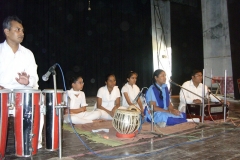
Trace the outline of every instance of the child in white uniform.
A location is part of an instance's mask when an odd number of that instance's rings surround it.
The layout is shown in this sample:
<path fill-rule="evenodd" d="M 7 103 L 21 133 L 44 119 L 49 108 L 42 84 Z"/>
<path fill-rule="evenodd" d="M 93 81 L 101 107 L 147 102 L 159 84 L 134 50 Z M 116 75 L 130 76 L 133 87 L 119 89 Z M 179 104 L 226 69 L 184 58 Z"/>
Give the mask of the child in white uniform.
<path fill-rule="evenodd" d="M 83 89 L 84 82 L 82 77 L 72 78 L 71 84 L 72 88 L 68 91 L 68 96 L 70 99 L 70 117 L 73 124 L 80 124 L 91 123 L 95 120 L 100 118 L 101 114 L 101 112 L 97 111 L 90 111 L 92 112 L 86 111 L 86 106 L 88 106 L 88 103 L 87 105 L 86 100 L 84 92 L 80 91 Z M 64 122 L 69 122 L 69 118 L 67 109 L 66 109 L 64 117 Z"/>
<path fill-rule="evenodd" d="M 113 117 L 115 112 L 120 106 L 120 93 L 119 89 L 116 85 L 116 79 L 114 74 L 110 74 L 106 76 L 105 83 L 106 85 L 100 88 L 99 89 L 97 95 L 97 102 L 96 104 L 98 109 L 97 110 L 101 112 L 101 119 L 108 120 L 112 120 Z"/>
<path fill-rule="evenodd" d="M 133 105 L 139 108 L 140 109 L 142 114 L 143 114 L 143 106 L 141 101 L 140 98 L 137 99 L 135 104 L 133 104 L 134 99 L 136 98 L 140 91 L 139 87 L 136 84 L 138 74 L 136 72 L 130 71 L 127 76 L 127 83 L 122 87 L 121 92 L 123 96 L 122 97 L 122 106 L 128 108 L 128 107 Z"/>

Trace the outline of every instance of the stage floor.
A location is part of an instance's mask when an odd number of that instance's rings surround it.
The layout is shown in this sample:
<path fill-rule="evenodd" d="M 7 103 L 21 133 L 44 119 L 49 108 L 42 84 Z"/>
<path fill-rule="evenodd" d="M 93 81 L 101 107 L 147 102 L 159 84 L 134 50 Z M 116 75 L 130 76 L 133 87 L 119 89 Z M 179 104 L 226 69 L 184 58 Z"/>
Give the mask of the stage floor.
<path fill-rule="evenodd" d="M 156 137 L 149 139 L 140 139 L 139 141 L 115 147 L 111 147 L 100 143 L 95 143 L 87 139 L 83 136 L 80 136 L 85 144 L 82 143 L 73 131 L 64 130 L 62 135 L 63 139 L 62 155 L 63 159 L 66 157 L 74 159 L 87 159 L 91 160 L 102 159 L 127 159 L 131 160 L 162 159 L 166 160 L 191 159 L 210 159 L 214 160 L 219 159 L 240 159 L 240 155 L 239 151 L 240 145 L 240 126 L 236 126 L 231 122 L 227 123 L 210 123 L 206 126 L 200 126 L 196 128 L 170 135 L 165 135 L 161 137 L 156 136 Z M 45 151 L 43 143 L 43 148 L 38 150 L 38 153 L 31 158 L 20 158 L 15 156 L 14 137 L 13 122 L 13 118 L 9 118 L 9 126 L 8 139 L 5 160 L 22 159 L 46 160 L 49 159 L 57 159 L 59 155 L 59 151 Z M 231 103 L 229 116 L 235 123 L 235 125 L 240 125 L 240 101 L 228 99 Z M 87 103 L 92 107 L 95 102 L 95 98 L 91 97 L 87 97 Z M 177 107 L 179 102 L 178 96 L 172 96 L 172 101 L 175 107 Z"/>

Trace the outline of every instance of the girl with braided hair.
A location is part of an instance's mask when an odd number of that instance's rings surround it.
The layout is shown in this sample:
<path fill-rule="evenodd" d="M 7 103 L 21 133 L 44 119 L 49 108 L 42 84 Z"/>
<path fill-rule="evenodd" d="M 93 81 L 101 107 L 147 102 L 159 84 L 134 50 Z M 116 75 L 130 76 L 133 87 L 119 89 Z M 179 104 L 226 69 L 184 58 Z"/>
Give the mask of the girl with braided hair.
<path fill-rule="evenodd" d="M 164 70 L 158 69 L 153 74 L 152 81 L 153 83 L 149 88 L 146 94 L 146 100 L 149 105 L 153 105 L 153 109 L 154 113 L 153 118 L 154 116 L 154 123 L 155 123 L 160 127 L 164 127 L 167 125 L 173 125 L 185 122 L 187 122 L 186 118 L 186 114 L 179 111 L 175 109 L 170 101 L 170 97 L 168 88 L 166 84 L 166 74 Z M 148 113 L 148 112 L 145 111 L 146 116 L 148 121 L 152 120 L 151 119 Z"/>

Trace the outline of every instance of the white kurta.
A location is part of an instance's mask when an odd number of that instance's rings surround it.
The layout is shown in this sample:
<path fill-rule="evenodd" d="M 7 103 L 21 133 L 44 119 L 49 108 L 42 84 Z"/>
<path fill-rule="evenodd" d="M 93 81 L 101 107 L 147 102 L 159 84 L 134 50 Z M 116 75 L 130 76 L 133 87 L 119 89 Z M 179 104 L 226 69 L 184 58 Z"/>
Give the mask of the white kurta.
<path fill-rule="evenodd" d="M 101 112 L 97 111 L 93 111 L 89 112 L 90 111 L 84 111 L 86 112 L 82 112 L 75 114 L 70 114 L 70 117 L 73 124 L 79 124 L 92 123 L 94 119 L 99 119 L 101 115 Z M 86 102 L 85 93 L 81 91 L 75 91 L 72 89 L 68 91 L 68 96 L 70 99 L 70 109 L 79 109 L 81 107 L 88 106 L 88 104 Z M 64 120 L 65 122 L 69 122 L 69 117 L 68 115 L 64 115 Z"/>
<path fill-rule="evenodd" d="M 97 97 L 102 99 L 102 104 L 100 105 L 110 111 L 114 108 L 116 99 L 120 97 L 120 92 L 118 87 L 116 86 L 115 85 L 111 93 L 111 95 L 109 92 L 107 88 L 107 86 L 102 86 L 104 87 L 99 88 L 97 95 Z M 99 109 L 96 110 L 101 112 L 101 117 L 99 118 L 107 120 L 112 120 L 112 118 L 106 111 Z"/>
<path fill-rule="evenodd" d="M 102 106 L 108 110 L 110 111 L 114 108 L 115 104 L 115 100 L 120 97 L 120 92 L 118 86 L 114 86 L 113 91 L 112 89 L 111 95 L 109 92 L 107 88 L 107 86 L 102 86 L 104 87 L 99 88 L 97 95 L 97 97 L 101 98 L 102 99 L 102 103 L 101 106 Z"/>
<path fill-rule="evenodd" d="M 86 102 L 85 93 L 82 91 L 75 91 L 72 89 L 68 91 L 68 95 L 70 99 L 70 109 L 78 109 L 83 106 L 88 106 L 88 104 Z M 74 95 L 79 95 L 77 96 Z"/>
<path fill-rule="evenodd" d="M 127 83 L 122 87 L 121 91 L 122 95 L 122 106 L 125 107 L 129 107 L 129 104 L 128 104 L 124 95 L 124 93 L 127 93 L 129 98 L 132 103 L 140 91 L 139 87 L 136 85 L 135 84 L 132 86 Z M 137 105 L 139 108 L 138 104 Z"/>
<path fill-rule="evenodd" d="M 5 42 L 0 44 L 0 86 L 3 86 L 4 88 L 11 89 L 18 89 L 31 88 L 38 89 L 38 81 L 39 79 L 37 73 L 37 67 L 33 53 L 28 49 L 24 47 L 21 45 L 19 45 L 19 48 L 16 53 L 13 52 L 11 48 L 7 43 L 6 40 Z M 29 82 L 28 86 L 22 85 L 17 82 L 15 78 L 17 77 L 18 78 L 19 77 L 17 73 L 21 73 L 22 72 L 26 72 L 29 76 L 30 74 Z"/>
<path fill-rule="evenodd" d="M 201 98 L 195 95 L 184 89 L 181 89 L 179 95 L 180 101 L 179 108 L 178 106 L 179 111 L 184 112 L 186 112 L 186 104 L 193 104 L 193 100 L 195 99 L 199 99 L 202 100 Z M 199 87 L 195 87 L 192 81 L 192 80 L 188 81 L 185 81 L 187 82 L 183 83 L 182 87 L 187 89 L 198 95 L 202 97 L 202 90 L 203 84 L 201 83 L 197 86 Z M 212 102 L 219 102 L 214 96 L 210 95 L 210 98 Z M 208 97 L 208 88 L 205 84 L 205 93 L 204 97 Z"/>

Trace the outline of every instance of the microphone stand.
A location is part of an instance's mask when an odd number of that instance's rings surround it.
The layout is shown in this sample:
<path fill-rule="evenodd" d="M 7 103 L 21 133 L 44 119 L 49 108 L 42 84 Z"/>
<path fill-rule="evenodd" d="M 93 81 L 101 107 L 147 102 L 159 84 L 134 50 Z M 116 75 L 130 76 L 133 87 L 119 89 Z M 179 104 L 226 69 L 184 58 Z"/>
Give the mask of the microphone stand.
<path fill-rule="evenodd" d="M 202 92 L 202 97 L 204 97 L 205 93 L 205 72 L 203 68 L 203 79 Z M 201 120 L 202 118 L 202 125 L 204 122 L 204 113 L 205 103 L 203 99 L 202 102 L 202 115 Z"/>
<path fill-rule="evenodd" d="M 151 132 L 150 133 L 163 137 L 161 136 L 163 135 L 155 133 L 154 130 L 154 126 L 153 128 L 154 124 L 153 114 L 154 115 L 153 109 L 153 105 L 150 105 L 150 109 L 148 105 L 147 104 L 146 108 L 147 106 L 147 111 L 149 111 L 150 116 L 152 120 L 151 121 Z M 147 87 L 143 87 L 139 93 L 135 98 L 132 103 L 135 105 L 137 102 L 137 101 L 140 97 L 140 96 L 144 95 L 145 91 L 143 94 L 144 89 L 149 89 Z M 146 134 L 146 133 L 142 133 L 145 134 Z M 148 133 L 150 132 L 146 132 Z M 144 111 L 144 108 L 143 109 Z"/>
<path fill-rule="evenodd" d="M 212 90 L 212 68 L 211 70 L 211 92 Z"/>
<path fill-rule="evenodd" d="M 206 126 L 210 126 L 206 124 L 204 124 L 204 115 L 205 103 L 203 99 L 202 104 L 201 119 L 202 123 L 200 125 L 200 123 L 195 127 L 196 129 L 201 128 Z M 205 93 L 205 76 L 206 78 L 205 74 L 205 71 L 204 68 L 202 74 L 203 72 L 203 80 L 202 93 L 202 97 L 204 97 Z M 203 98 L 206 99 L 208 100 L 208 98 Z M 209 96 L 210 98 L 210 93 Z"/>
<path fill-rule="evenodd" d="M 62 158 L 62 108 L 68 107 L 66 105 L 58 104 L 56 103 L 58 102 L 57 99 L 57 92 L 56 77 L 56 71 L 54 70 L 50 71 L 52 72 L 53 78 L 54 89 L 55 101 L 56 114 L 58 115 L 58 119 L 59 123 L 58 122 L 59 128 L 59 137 L 58 135 L 59 139 L 59 159 L 68 160 L 73 160 L 72 158 L 68 157 L 66 157 Z M 57 159 L 55 158 L 50 158 L 53 159 Z"/>
<path fill-rule="evenodd" d="M 227 82 L 226 84 L 227 80 L 227 70 L 225 70 L 225 80 L 224 93 L 224 123 L 226 119 L 226 105 L 227 107 L 226 101 L 226 97 L 227 91 L 226 93 L 226 88 Z"/>
<path fill-rule="evenodd" d="M 227 84 L 227 70 L 225 70 L 225 80 L 224 93 L 224 120 L 223 124 L 233 124 L 231 123 L 227 123 L 226 120 L 226 114 L 227 100 L 226 102 L 227 90 L 226 86 Z"/>
<path fill-rule="evenodd" d="M 226 113 L 227 103 L 226 98 L 227 92 L 226 94 L 227 88 L 226 90 L 227 80 L 227 70 L 225 70 L 225 72 L 224 77 L 225 75 L 224 80 L 224 103 L 223 103 L 222 102 L 220 99 L 210 92 L 210 94 L 216 98 L 221 104 L 223 104 L 223 106 L 224 108 L 223 107 L 224 111 L 224 124 L 228 124 L 226 122 Z M 215 79 L 205 76 L 207 78 L 211 78 L 209 79 L 215 80 Z"/>
<path fill-rule="evenodd" d="M 143 134 L 150 134 L 148 133 L 153 134 L 159 136 L 157 137 L 162 137 L 164 135 L 161 131 L 161 134 L 155 132 L 154 129 L 154 109 L 153 104 L 149 103 L 146 107 L 147 107 L 147 113 L 148 111 L 151 118 L 151 131 L 149 132 L 140 132 Z M 144 88 L 147 89 L 149 89 L 147 87 L 143 87 L 141 91 L 142 92 Z M 151 138 L 151 144 L 153 144 L 153 140 Z M 144 95 L 145 95 L 145 93 L 141 93 Z M 146 99 L 145 100 L 146 102 Z M 144 108 L 143 109 L 144 111 Z"/>
<path fill-rule="evenodd" d="M 138 100 L 143 93 L 144 89 L 149 89 L 147 87 L 143 87 L 141 90 L 132 102 L 134 104 L 136 104 Z"/>
<path fill-rule="evenodd" d="M 150 131 L 146 132 L 142 132 L 142 134 L 150 134 L 148 133 L 155 135 L 157 135 L 159 137 L 163 137 L 164 133 L 162 133 L 158 128 L 158 131 L 161 132 L 160 134 L 155 132 L 154 129 L 154 114 L 153 107 L 154 109 L 153 104 L 150 104 L 150 108 L 147 104 L 147 113 L 148 111 L 151 118 L 151 131 L 149 132 Z M 151 138 L 151 143 L 152 145 L 153 141 Z"/>

